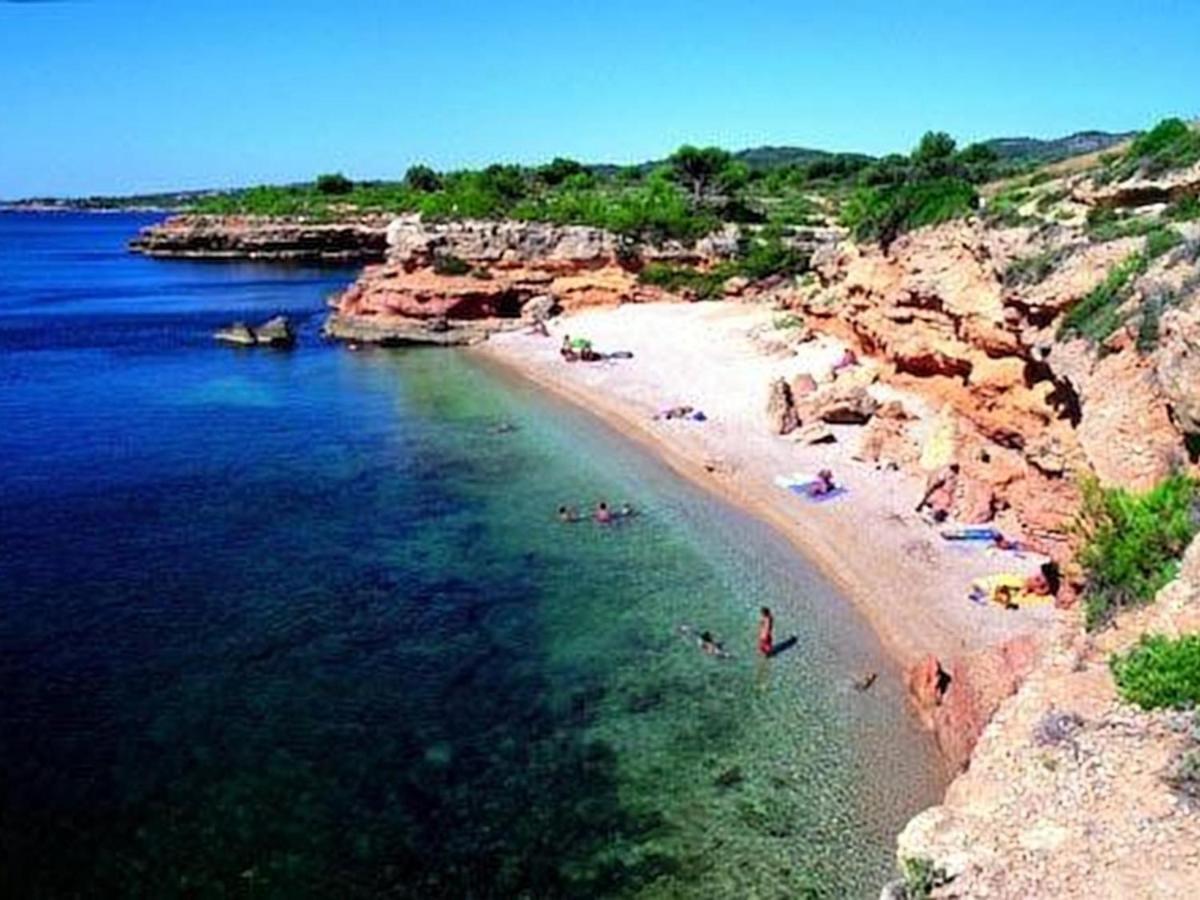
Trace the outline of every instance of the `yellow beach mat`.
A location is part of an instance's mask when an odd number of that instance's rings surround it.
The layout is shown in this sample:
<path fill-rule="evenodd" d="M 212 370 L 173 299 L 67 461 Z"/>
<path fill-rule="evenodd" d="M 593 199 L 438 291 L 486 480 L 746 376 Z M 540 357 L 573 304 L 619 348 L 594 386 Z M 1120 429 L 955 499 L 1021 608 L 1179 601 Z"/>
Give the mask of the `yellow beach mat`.
<path fill-rule="evenodd" d="M 1052 604 L 1054 596 L 1034 593 L 1024 590 L 1025 577 L 1015 573 L 999 573 L 975 579 L 971 584 L 971 597 L 979 602 L 989 602 L 1022 608 Z"/>

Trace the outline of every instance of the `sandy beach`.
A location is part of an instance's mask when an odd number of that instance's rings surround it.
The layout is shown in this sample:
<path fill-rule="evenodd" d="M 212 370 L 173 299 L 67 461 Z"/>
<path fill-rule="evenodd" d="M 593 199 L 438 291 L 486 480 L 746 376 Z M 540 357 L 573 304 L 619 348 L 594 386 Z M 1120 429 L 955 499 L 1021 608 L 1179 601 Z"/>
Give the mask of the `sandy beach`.
<path fill-rule="evenodd" d="M 788 346 L 786 329 L 776 327 L 779 314 L 762 305 L 727 302 L 714 304 L 645 304 L 587 310 L 553 320 L 548 338 L 516 331 L 497 335 L 479 349 L 480 354 L 597 415 L 657 453 L 675 470 L 773 525 L 830 578 L 875 628 L 885 648 L 906 668 L 931 652 L 943 659 L 980 649 L 1016 635 L 1038 632 L 1050 623 L 1055 611 L 1047 606 L 1010 610 L 970 602 L 967 596 L 972 579 L 997 572 L 1033 572 L 1042 559 L 947 541 L 913 511 L 924 489 L 921 475 L 879 468 L 853 459 L 862 427 L 831 425 L 837 443 L 808 446 L 769 432 L 765 411 L 770 381 L 807 372 L 822 380 L 843 348 L 827 337 Z M 846 494 L 818 505 L 776 485 L 777 476 L 831 468 Z M 600 352 L 628 351 L 633 357 L 594 363 L 565 363 L 558 353 L 563 334 L 588 337 Z M 919 399 L 876 383 L 870 389 L 881 400 L 898 399 L 925 420 L 934 418 Z M 685 403 L 705 412 L 706 421 L 655 419 L 655 412 Z"/>

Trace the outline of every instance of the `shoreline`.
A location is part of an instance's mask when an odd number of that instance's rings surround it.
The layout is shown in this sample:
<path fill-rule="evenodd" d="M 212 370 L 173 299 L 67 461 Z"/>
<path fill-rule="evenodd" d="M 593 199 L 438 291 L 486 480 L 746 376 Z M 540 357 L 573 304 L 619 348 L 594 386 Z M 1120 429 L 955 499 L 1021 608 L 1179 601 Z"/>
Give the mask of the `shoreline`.
<path fill-rule="evenodd" d="M 757 434 L 726 434 L 714 441 L 694 440 L 709 424 L 654 421 L 652 410 L 635 391 L 605 384 L 606 376 L 621 377 L 621 365 L 602 371 L 579 362 L 570 367 L 557 358 L 560 336 L 578 325 L 592 335 L 614 332 L 630 335 L 656 331 L 654 319 L 731 319 L 737 332 L 770 316 L 762 307 L 648 304 L 587 311 L 553 320 L 550 340 L 511 332 L 494 336 L 472 353 L 594 415 L 657 456 L 673 471 L 774 528 L 846 598 L 874 631 L 887 654 L 907 673 L 931 654 L 944 660 L 988 649 L 1010 638 L 1042 631 L 1054 616 L 1049 609 L 1031 609 L 1014 612 L 974 607 L 965 597 L 969 578 L 998 569 L 983 554 L 962 556 L 929 540 L 937 533 L 927 526 L 901 519 L 921 487 L 917 480 L 900 472 L 877 473 L 853 461 L 847 442 L 840 440 L 833 452 L 838 474 L 850 484 L 851 495 L 827 507 L 807 506 L 773 484 L 768 474 L 779 465 L 779 457 L 794 457 L 791 470 L 813 471 L 831 458 L 829 450 L 797 446 L 787 439 L 768 435 L 765 422 L 766 380 L 759 396 L 737 398 L 760 421 Z M 664 406 L 669 404 L 679 391 L 663 373 L 672 363 L 667 359 L 654 371 L 641 371 L 638 386 L 658 385 Z M 726 342 L 684 350 L 709 363 L 713 355 L 745 356 L 745 349 Z M 851 558 L 864 549 L 864 536 L 873 544 L 871 559 L 884 565 L 852 565 Z M 866 486 L 867 481 L 886 481 L 886 503 Z M 748 451 L 737 459 L 717 452 L 734 442 Z M 706 410 L 716 403 L 697 389 L 696 404 Z M 767 455 L 764 440 L 784 452 Z M 1027 559 L 1020 566 L 1030 572 L 1036 565 Z M 730 337 L 720 329 L 712 337 Z"/>

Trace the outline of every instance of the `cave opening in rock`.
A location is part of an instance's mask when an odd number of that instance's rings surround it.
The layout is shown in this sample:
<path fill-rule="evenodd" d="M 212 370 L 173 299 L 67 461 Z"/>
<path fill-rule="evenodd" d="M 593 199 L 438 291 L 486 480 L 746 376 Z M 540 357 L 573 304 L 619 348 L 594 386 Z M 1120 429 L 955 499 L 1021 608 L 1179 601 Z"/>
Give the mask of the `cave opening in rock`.
<path fill-rule="evenodd" d="M 496 315 L 501 318 L 520 318 L 524 300 L 517 292 L 508 291 L 501 295 L 497 300 L 495 306 Z"/>

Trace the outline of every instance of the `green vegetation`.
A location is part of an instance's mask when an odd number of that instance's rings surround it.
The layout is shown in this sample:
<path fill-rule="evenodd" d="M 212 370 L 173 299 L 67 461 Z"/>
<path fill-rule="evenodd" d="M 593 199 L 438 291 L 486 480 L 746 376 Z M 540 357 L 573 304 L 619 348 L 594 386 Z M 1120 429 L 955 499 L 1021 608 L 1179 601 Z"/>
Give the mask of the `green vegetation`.
<path fill-rule="evenodd" d="M 1003 282 L 1006 287 L 1031 286 L 1041 283 L 1053 270 L 1059 261 L 1060 255 L 1059 251 L 1048 249 L 1047 250 L 1028 256 L 1015 259 L 1006 269 L 1003 276 Z"/>
<path fill-rule="evenodd" d="M 1157 259 L 1183 242 L 1183 236 L 1174 229 L 1160 225 L 1147 232 L 1146 237 L 1145 255 L 1150 260 Z"/>
<path fill-rule="evenodd" d="M 934 889 L 946 885 L 948 881 L 945 870 L 934 865 L 933 861 L 927 858 L 906 858 L 903 862 L 903 872 L 906 900 L 929 900 Z"/>
<path fill-rule="evenodd" d="M 354 183 L 341 173 L 318 175 L 314 186 L 319 194 L 339 196 L 351 193 L 354 188 Z"/>
<path fill-rule="evenodd" d="M 993 177 L 998 159 L 994 153 L 982 145 L 973 145 L 958 152 L 952 138 L 942 132 L 928 132 L 908 158 L 897 156 L 885 157 L 859 173 L 859 186 L 843 205 L 841 219 L 858 240 L 874 239 L 886 246 L 902 232 L 968 215 L 978 206 L 979 199 L 974 185 Z"/>
<path fill-rule="evenodd" d="M 1152 129 L 1136 138 L 1124 155 L 1112 162 L 1105 174 L 1109 180 L 1125 180 L 1140 172 L 1148 176 L 1154 176 L 1170 170 L 1189 166 L 1200 160 L 1200 133 L 1178 118 L 1169 118 L 1161 121 Z"/>
<path fill-rule="evenodd" d="M 739 276 L 755 280 L 777 275 L 788 276 L 799 274 L 808 268 L 808 256 L 789 245 L 780 229 L 768 226 L 754 236 L 743 240 L 736 258 L 707 270 L 661 263 L 648 263 L 639 274 L 639 281 L 644 284 L 656 286 L 671 293 L 690 292 L 698 299 L 712 299 L 721 295 L 724 284 L 728 279 Z"/>
<path fill-rule="evenodd" d="M 721 295 L 724 282 L 730 276 L 721 271 L 702 271 L 691 267 L 649 262 L 639 273 L 639 282 L 661 288 L 669 293 L 679 294 L 688 291 L 697 298 L 702 300 L 713 299 Z"/>
<path fill-rule="evenodd" d="M 1164 216 L 1168 219 L 1181 222 L 1192 221 L 1200 219 L 1200 196 L 1187 196 L 1173 203 L 1166 209 Z"/>
<path fill-rule="evenodd" d="M 458 257 L 451 254 L 436 254 L 433 260 L 433 269 L 437 274 L 449 276 L 462 276 L 471 272 L 471 266 L 465 261 Z"/>
<path fill-rule="evenodd" d="M 1151 297 L 1143 304 L 1139 318 L 1136 345 L 1138 352 L 1144 355 L 1153 352 L 1158 346 L 1160 330 L 1160 323 L 1162 314 L 1175 300 L 1174 293 L 1158 293 Z"/>
<path fill-rule="evenodd" d="M 1145 709 L 1171 708 L 1184 709 L 1200 705 L 1200 635 L 1192 634 L 1173 639 L 1162 635 L 1143 635 L 1139 643 L 1127 653 L 1115 655 L 1109 661 L 1121 698 Z"/>
<path fill-rule="evenodd" d="M 1128 292 L 1136 278 L 1144 272 L 1149 261 L 1145 253 L 1134 253 L 1111 270 L 1103 281 L 1069 311 L 1063 319 L 1059 329 L 1060 337 L 1074 335 L 1086 338 L 1096 343 L 1104 342 L 1121 324 L 1120 306 L 1128 296 Z"/>
<path fill-rule="evenodd" d="M 1145 494 L 1134 494 L 1118 488 L 1104 488 L 1094 478 L 1084 482 L 1082 507 L 1075 525 L 1084 541 L 1078 557 L 1086 575 L 1084 596 L 1086 625 L 1091 630 L 1107 622 L 1118 608 L 1150 601 L 1158 590 L 1174 577 L 1179 559 L 1198 529 L 1193 517 L 1193 503 L 1196 498 L 1196 483 L 1182 475 L 1173 475 Z"/>

